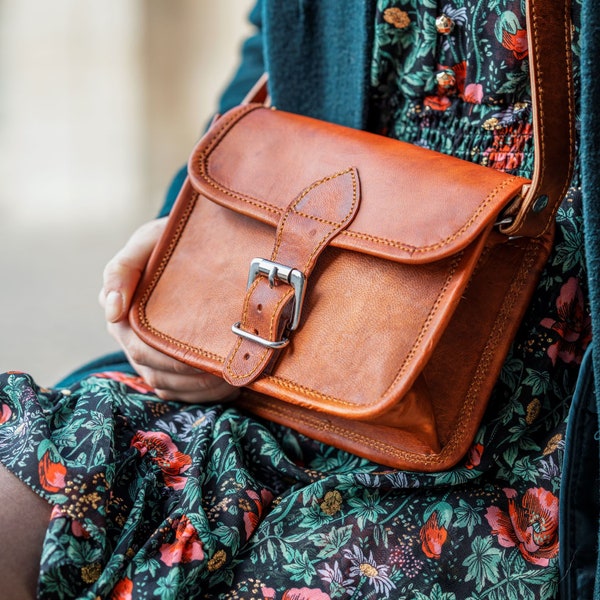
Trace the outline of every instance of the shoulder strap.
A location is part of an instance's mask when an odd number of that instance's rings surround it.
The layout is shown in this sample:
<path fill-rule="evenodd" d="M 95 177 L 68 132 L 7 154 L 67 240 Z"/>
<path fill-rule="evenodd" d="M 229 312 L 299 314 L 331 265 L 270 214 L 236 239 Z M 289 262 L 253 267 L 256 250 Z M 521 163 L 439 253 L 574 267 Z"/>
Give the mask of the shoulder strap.
<path fill-rule="evenodd" d="M 268 90 L 268 74 L 264 72 L 261 76 L 249 91 L 243 100 L 242 105 L 253 103 L 259 103 L 269 107 L 271 102 Z"/>
<path fill-rule="evenodd" d="M 551 224 L 571 181 L 574 166 L 575 144 L 575 116 L 571 53 L 571 27 L 570 0 L 527 0 L 527 21 L 534 135 L 534 170 L 531 183 L 520 205 L 516 210 L 511 223 L 502 228 L 503 234 L 535 237 L 543 235 Z"/>

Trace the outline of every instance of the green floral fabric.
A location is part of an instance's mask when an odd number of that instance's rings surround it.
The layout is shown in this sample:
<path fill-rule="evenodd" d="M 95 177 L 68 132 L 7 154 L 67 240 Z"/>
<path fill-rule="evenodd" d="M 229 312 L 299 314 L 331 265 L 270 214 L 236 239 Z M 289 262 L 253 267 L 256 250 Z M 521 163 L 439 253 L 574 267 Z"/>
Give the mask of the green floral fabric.
<path fill-rule="evenodd" d="M 292 430 L 248 416 L 231 405 L 193 406 L 159 400 L 140 378 L 117 372 L 100 372 L 63 389 L 41 389 L 28 374 L 12 372 L 0 376 L 0 461 L 54 506 L 43 549 L 39 583 L 39 598 L 174 598 L 290 600 L 367 599 L 466 600 L 555 599 L 558 587 L 558 507 L 566 419 L 583 353 L 591 338 L 585 286 L 580 191 L 574 184 L 557 215 L 557 234 L 553 253 L 543 273 L 537 291 L 508 356 L 476 439 L 464 461 L 447 472 L 428 474 L 392 470 L 306 438 Z M 528 175 L 531 168 L 531 133 L 524 23 L 519 3 L 503 0 L 460 0 L 439 4 L 430 0 L 378 1 L 372 80 L 372 128 L 376 131 L 502 169 Z M 443 14 L 455 23 L 450 33 L 439 34 L 435 19 Z M 576 5 L 574 45 L 577 53 L 577 9 Z"/>

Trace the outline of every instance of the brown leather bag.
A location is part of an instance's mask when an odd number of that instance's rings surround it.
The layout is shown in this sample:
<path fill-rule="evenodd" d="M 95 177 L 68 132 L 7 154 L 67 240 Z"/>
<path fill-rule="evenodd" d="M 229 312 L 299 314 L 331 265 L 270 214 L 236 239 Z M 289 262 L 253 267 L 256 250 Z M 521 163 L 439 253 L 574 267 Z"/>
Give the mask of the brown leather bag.
<path fill-rule="evenodd" d="M 529 17 L 536 148 L 536 172 L 530 181 L 395 140 L 252 104 L 239 107 L 218 118 L 191 155 L 188 177 L 139 286 L 130 317 L 134 329 L 147 343 L 186 363 L 218 375 L 243 389 L 238 405 L 258 415 L 289 426 L 315 438 L 392 467 L 429 471 L 451 467 L 465 454 L 474 437 L 509 346 L 533 292 L 552 244 L 554 215 L 569 182 L 572 166 L 573 112 L 569 68 L 569 19 L 551 2 L 530 7 Z M 552 81 L 552 94 L 545 94 L 542 81 Z"/>

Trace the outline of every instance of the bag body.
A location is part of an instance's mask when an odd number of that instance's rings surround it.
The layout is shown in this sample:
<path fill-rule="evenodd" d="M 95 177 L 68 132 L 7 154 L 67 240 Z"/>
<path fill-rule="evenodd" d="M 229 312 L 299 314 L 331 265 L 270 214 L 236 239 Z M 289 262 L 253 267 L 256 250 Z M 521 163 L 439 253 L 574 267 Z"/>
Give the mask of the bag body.
<path fill-rule="evenodd" d="M 422 470 L 447 469 L 463 456 L 472 440 L 505 355 L 551 246 L 552 230 L 539 238 L 510 237 L 497 232 L 500 214 L 520 193 L 528 181 L 391 139 L 251 104 L 231 111 L 216 121 L 191 156 L 188 179 L 174 208 L 166 234 L 154 254 L 138 290 L 131 318 L 137 333 L 150 344 L 188 364 L 212 372 L 245 389 L 240 401 L 245 408 L 326 442 L 393 467 Z M 302 272 L 305 286 L 299 297 L 293 286 L 264 272 L 249 276 L 252 262 L 257 258 Z M 301 303 L 298 328 L 288 333 L 294 310 Z M 271 348 L 259 339 L 276 344 L 290 336 L 284 349 Z M 254 338 L 232 334 L 232 325 Z"/>

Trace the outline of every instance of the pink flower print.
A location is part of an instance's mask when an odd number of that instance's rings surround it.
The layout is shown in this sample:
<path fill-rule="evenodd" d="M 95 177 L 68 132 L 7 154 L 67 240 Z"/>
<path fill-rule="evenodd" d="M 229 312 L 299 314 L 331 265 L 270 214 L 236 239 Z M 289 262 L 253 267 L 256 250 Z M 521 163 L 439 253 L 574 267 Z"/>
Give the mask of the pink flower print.
<path fill-rule="evenodd" d="M 132 439 L 131 446 L 138 449 L 143 457 L 147 452 L 151 460 L 158 465 L 162 472 L 164 481 L 167 486 L 177 490 L 184 488 L 187 478 L 181 474 L 186 471 L 191 465 L 192 460 L 190 456 L 179 451 L 168 434 L 161 432 L 150 432 L 138 431 Z"/>
<path fill-rule="evenodd" d="M 182 563 L 188 563 L 195 560 L 202 560 L 204 557 L 203 545 L 199 538 L 196 530 L 189 520 L 184 514 L 181 518 L 177 519 L 172 523 L 175 530 L 175 541 L 169 544 L 163 544 L 159 549 L 161 561 L 168 566 L 171 566 Z"/>
<path fill-rule="evenodd" d="M 483 97 L 483 88 L 481 84 L 471 83 L 466 85 L 463 96 L 464 100 L 471 103 L 477 104 L 481 104 Z"/>
<path fill-rule="evenodd" d="M 320 590 L 316 589 L 308 588 L 305 587 L 300 589 L 296 588 L 289 589 L 285 591 L 282 597 L 282 600 L 331 600 L 330 596 Z"/>
<path fill-rule="evenodd" d="M 517 500 L 517 494 L 515 490 L 509 489 L 504 490 L 508 500 L 508 508 L 506 512 L 498 507 L 494 506 L 488 508 L 485 516 L 492 530 L 492 534 L 497 536 L 499 544 L 504 547 L 517 547 L 523 556 L 528 562 L 541 566 L 547 566 L 550 559 L 557 556 L 559 544 L 558 537 L 558 499 L 550 492 L 542 488 L 531 488 L 525 492 L 519 504 Z"/>
<path fill-rule="evenodd" d="M 544 318 L 540 323 L 543 327 L 553 330 L 560 338 L 548 348 L 547 353 L 554 365 L 557 359 L 561 359 L 565 363 L 581 363 L 585 350 L 591 340 L 591 320 L 585 309 L 583 295 L 577 278 L 571 276 L 562 287 L 556 305 L 558 315 L 556 319 L 550 318 Z"/>
<path fill-rule="evenodd" d="M 5 423 L 9 420 L 12 415 L 12 411 L 9 405 L 3 403 L 0 407 L 0 425 Z"/>
<path fill-rule="evenodd" d="M 252 534 L 256 529 L 260 521 L 261 516 L 265 508 L 271 503 L 273 496 L 271 492 L 265 489 L 260 492 L 260 496 L 255 492 L 251 490 L 247 490 L 247 495 L 252 499 L 256 507 L 256 513 L 252 512 L 252 505 L 248 502 L 243 500 L 240 502 L 240 506 L 244 511 L 243 519 L 244 521 L 246 535 L 246 539 L 249 539 Z"/>

